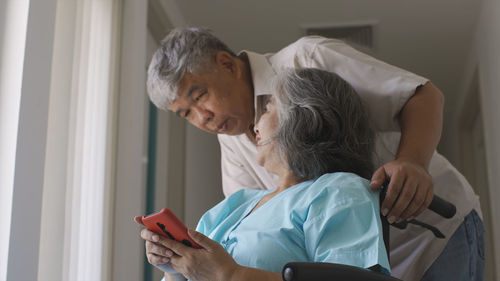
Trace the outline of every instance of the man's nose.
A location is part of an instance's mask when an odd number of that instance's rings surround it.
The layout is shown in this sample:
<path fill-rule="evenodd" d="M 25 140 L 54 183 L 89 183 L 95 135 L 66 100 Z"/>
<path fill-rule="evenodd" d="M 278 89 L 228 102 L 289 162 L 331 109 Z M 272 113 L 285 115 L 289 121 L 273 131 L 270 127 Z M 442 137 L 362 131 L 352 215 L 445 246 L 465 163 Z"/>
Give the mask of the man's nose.
<path fill-rule="evenodd" d="M 196 114 L 196 119 L 199 124 L 204 125 L 205 125 L 213 119 L 213 113 L 210 111 L 202 107 L 198 106 L 193 106 L 191 110 Z"/>

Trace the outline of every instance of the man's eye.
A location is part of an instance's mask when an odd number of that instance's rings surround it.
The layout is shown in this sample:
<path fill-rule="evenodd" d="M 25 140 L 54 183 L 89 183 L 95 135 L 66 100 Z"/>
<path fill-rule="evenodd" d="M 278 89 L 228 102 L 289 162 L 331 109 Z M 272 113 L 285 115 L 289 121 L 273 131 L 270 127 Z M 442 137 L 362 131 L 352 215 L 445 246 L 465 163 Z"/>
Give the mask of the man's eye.
<path fill-rule="evenodd" d="M 195 101 L 199 101 L 206 93 L 207 92 L 202 92 L 202 93 L 198 95 L 195 99 Z"/>

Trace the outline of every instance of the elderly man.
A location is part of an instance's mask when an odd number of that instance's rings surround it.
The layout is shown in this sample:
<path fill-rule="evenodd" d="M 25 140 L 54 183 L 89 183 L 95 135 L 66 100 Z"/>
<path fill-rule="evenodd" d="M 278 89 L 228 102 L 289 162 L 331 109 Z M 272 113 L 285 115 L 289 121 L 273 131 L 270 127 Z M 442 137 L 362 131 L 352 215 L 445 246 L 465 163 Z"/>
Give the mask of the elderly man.
<path fill-rule="evenodd" d="M 160 48 L 154 55 L 148 71 L 148 91 L 151 100 L 158 108 L 171 110 L 197 127 L 208 132 L 218 134 L 222 156 L 223 189 L 226 196 L 242 188 L 272 189 L 276 187 L 276 177 L 258 165 L 255 158 L 256 150 L 253 126 L 264 110 L 265 98 L 271 94 L 273 77 L 285 68 L 296 67 L 313 67 L 335 72 L 353 86 L 366 106 L 373 126 L 377 131 L 376 159 L 375 164 L 378 168 L 371 178 L 371 188 L 378 189 L 386 179 L 390 180 L 387 196 L 380 208 L 391 223 L 415 217 L 440 229 L 447 239 L 436 239 L 430 231 L 417 226 L 410 226 L 404 230 L 391 230 L 391 265 L 394 275 L 405 280 L 440 280 L 444 277 L 456 280 L 482 271 L 482 256 L 455 241 L 464 241 L 453 237 L 469 235 L 468 225 L 475 224 L 479 230 L 477 236 L 482 236 L 482 229 L 478 199 L 467 182 L 453 167 L 450 163 L 435 151 L 441 133 L 443 97 L 440 91 L 426 79 L 382 62 L 357 51 L 340 41 L 316 36 L 304 37 L 274 54 L 262 55 L 248 51 L 236 54 L 206 29 L 198 28 L 174 29 L 163 41 Z M 437 194 L 457 205 L 457 215 L 450 220 L 445 220 L 426 210 L 434 193 L 433 187 Z M 457 270 L 449 260 L 470 257 L 474 267 Z M 482 237 L 473 236 L 474 241 L 482 242 Z"/>

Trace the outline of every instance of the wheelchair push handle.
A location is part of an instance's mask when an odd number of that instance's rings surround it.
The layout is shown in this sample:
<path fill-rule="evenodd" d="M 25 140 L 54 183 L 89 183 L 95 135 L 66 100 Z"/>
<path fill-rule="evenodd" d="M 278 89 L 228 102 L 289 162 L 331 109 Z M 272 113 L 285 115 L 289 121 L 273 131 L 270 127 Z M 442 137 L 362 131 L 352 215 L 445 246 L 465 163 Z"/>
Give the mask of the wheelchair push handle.
<path fill-rule="evenodd" d="M 434 195 L 429 207 L 427 208 L 443 217 L 448 219 L 453 217 L 456 213 L 456 209 L 455 205 L 448 201 L 447 201 L 440 197 L 436 195 Z M 384 199 L 386 195 L 387 189 L 389 183 L 387 180 L 384 184 L 380 194 L 380 201 L 382 202 Z"/>
<path fill-rule="evenodd" d="M 447 201 L 436 195 L 434 195 L 430 205 L 427 207 L 432 211 L 447 219 L 452 218 L 456 213 L 456 209 L 455 205 Z M 392 222 L 391 226 L 401 229 L 405 229 L 408 224 L 418 225 L 422 227 L 426 228 L 432 232 L 436 238 L 442 239 L 446 236 L 437 228 L 424 222 L 415 219 L 411 219 L 393 223 Z M 380 202 L 384 201 L 387 190 L 388 182 L 386 182 L 383 187 L 380 193 Z"/>
<path fill-rule="evenodd" d="M 452 218 L 456 213 L 456 209 L 455 205 L 447 201 L 436 195 L 435 194 L 428 208 L 429 209 L 447 219 Z"/>

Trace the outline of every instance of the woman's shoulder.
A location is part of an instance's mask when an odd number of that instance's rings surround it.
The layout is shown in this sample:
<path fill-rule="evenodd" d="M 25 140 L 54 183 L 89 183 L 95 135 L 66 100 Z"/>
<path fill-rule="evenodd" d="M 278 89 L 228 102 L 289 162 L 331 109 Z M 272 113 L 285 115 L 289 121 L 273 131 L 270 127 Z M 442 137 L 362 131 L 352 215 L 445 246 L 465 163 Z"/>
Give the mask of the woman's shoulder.
<path fill-rule="evenodd" d="M 335 200 L 336 201 L 361 199 L 372 198 L 379 194 L 371 190 L 369 186 L 369 180 L 352 173 L 342 172 L 337 172 L 335 173 L 331 173 L 325 174 L 316 179 L 311 185 L 308 191 L 313 193 L 318 197 L 326 197 L 325 199 Z"/>
<path fill-rule="evenodd" d="M 221 202 L 221 203 L 225 201 L 232 203 L 240 204 L 243 202 L 249 201 L 259 197 L 263 196 L 271 191 L 267 190 L 249 189 L 241 189 L 231 195 Z"/>
<path fill-rule="evenodd" d="M 226 198 L 210 209 L 201 217 L 198 227 L 202 226 L 210 228 L 216 226 L 222 221 L 229 217 L 230 215 L 234 216 L 245 211 L 249 204 L 255 200 L 265 195 L 270 191 L 265 190 L 243 189 L 234 193 L 230 196 Z"/>
<path fill-rule="evenodd" d="M 349 187 L 354 188 L 360 188 L 364 187 L 369 186 L 369 180 L 358 175 L 353 173 L 345 172 L 337 172 L 333 173 L 328 173 L 321 176 L 314 181 L 313 185 L 336 188 L 345 188 Z"/>
<path fill-rule="evenodd" d="M 231 212 L 240 207 L 246 203 L 251 201 L 259 197 L 263 196 L 270 191 L 265 190 L 247 189 L 241 189 L 231 195 L 223 200 L 213 207 L 207 212 L 214 213 L 218 213 L 221 211 L 227 213 Z"/>

